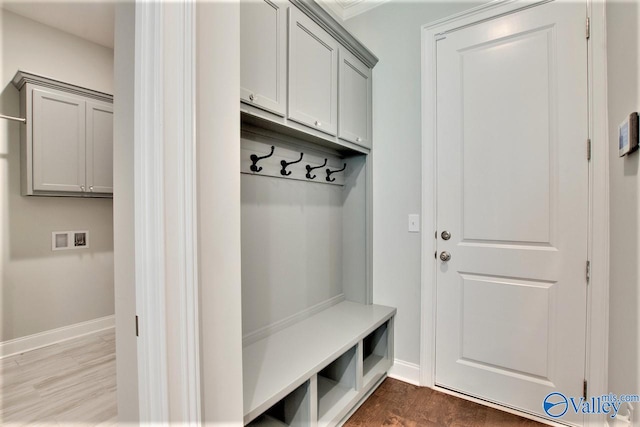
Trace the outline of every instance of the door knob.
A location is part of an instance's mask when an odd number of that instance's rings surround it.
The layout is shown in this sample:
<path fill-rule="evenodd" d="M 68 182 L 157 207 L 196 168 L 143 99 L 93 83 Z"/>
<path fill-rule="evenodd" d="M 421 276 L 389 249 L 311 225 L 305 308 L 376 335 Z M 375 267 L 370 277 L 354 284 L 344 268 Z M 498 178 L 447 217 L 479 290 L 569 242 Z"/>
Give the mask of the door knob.
<path fill-rule="evenodd" d="M 451 256 L 449 252 L 443 251 L 440 255 L 440 257 L 441 261 L 446 262 L 450 260 L 451 258 Z"/>
<path fill-rule="evenodd" d="M 451 234 L 447 231 L 443 231 L 441 234 L 442 239 L 445 240 L 449 240 L 451 238 Z"/>

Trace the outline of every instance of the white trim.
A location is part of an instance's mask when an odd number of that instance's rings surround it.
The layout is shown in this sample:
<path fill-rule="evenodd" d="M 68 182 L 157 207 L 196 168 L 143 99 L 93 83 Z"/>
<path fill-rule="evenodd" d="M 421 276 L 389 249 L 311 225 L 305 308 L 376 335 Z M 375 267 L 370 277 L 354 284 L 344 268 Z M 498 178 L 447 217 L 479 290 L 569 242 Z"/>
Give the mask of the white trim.
<path fill-rule="evenodd" d="M 588 76 L 590 137 L 592 141 L 592 159 L 590 163 L 590 194 L 589 257 L 591 261 L 591 282 L 588 289 L 586 368 L 585 377 L 588 382 L 588 396 L 608 394 L 608 350 L 609 328 L 609 172 L 607 86 L 606 17 L 606 0 L 587 0 L 587 11 L 590 18 L 590 37 L 588 41 Z M 605 415 L 588 417 L 588 426 L 603 426 Z"/>
<path fill-rule="evenodd" d="M 164 3 L 164 42 L 163 111 L 164 164 L 165 260 L 166 311 L 167 331 L 167 357 L 168 383 L 172 391 L 169 395 L 169 411 L 172 420 L 180 420 L 182 425 L 199 425 L 201 416 L 200 405 L 198 291 L 196 178 L 195 112 L 195 1 L 185 0 Z"/>
<path fill-rule="evenodd" d="M 135 181 L 136 307 L 139 320 L 138 365 L 140 422 L 168 425 L 170 420 L 178 420 L 185 425 L 201 425 L 201 415 L 197 232 L 197 202 L 195 116 L 196 91 L 195 87 L 196 1 L 182 0 L 175 2 L 136 2 L 135 131 L 134 160 Z"/>
<path fill-rule="evenodd" d="M 589 314 L 587 328 L 588 337 L 586 378 L 589 382 L 589 395 L 605 394 L 607 386 L 608 293 L 609 261 L 608 257 L 609 239 L 608 212 L 608 153 L 606 107 L 606 55 L 604 21 L 604 2 L 587 0 L 591 18 L 591 36 L 589 40 L 589 76 L 590 122 L 593 154 L 590 166 L 590 232 L 589 253 L 592 267 L 588 306 Z M 435 202 L 436 141 L 435 100 L 436 93 L 435 70 L 436 61 L 435 40 L 436 35 L 453 30 L 525 7 L 529 7 L 536 2 L 508 0 L 497 0 L 424 26 L 422 30 L 422 119 L 422 215 L 423 221 L 422 258 L 421 365 L 420 382 L 422 386 L 435 387 L 435 265 L 430 255 L 436 250 L 432 231 L 436 229 Z"/>
<path fill-rule="evenodd" d="M 416 364 L 396 359 L 395 358 L 394 363 L 389 371 L 388 376 L 391 378 L 405 382 L 413 385 L 420 386 L 420 366 Z"/>
<path fill-rule="evenodd" d="M 164 210 L 163 95 L 164 50 L 163 45 L 163 8 L 160 2 L 136 2 L 136 47 L 134 112 L 135 132 L 134 151 L 135 239 L 136 311 L 139 319 L 138 356 L 139 409 L 141 424 L 153 422 L 161 424 L 169 420 L 167 356 L 165 302 Z"/>
<path fill-rule="evenodd" d="M 254 331 L 243 336 L 243 348 L 269 336 L 294 324 L 295 324 L 345 300 L 344 294 L 343 293 L 308 308 L 297 313 Z"/>
<path fill-rule="evenodd" d="M 115 316 L 112 315 L 103 317 L 58 328 L 2 342 L 0 342 L 0 359 L 17 354 L 36 349 L 101 331 L 115 327 Z"/>
<path fill-rule="evenodd" d="M 321 0 L 317 2 L 330 13 L 342 21 L 345 21 L 359 15 L 371 10 L 390 1 L 391 0 L 355 0 L 348 3 L 334 0 Z"/>

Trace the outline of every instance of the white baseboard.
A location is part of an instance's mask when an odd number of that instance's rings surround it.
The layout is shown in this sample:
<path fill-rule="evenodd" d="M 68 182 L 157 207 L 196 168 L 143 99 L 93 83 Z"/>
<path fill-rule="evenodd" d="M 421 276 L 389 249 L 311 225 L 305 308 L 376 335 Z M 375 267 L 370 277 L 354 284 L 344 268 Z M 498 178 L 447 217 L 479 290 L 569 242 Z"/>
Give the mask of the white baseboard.
<path fill-rule="evenodd" d="M 9 356 L 21 353 L 43 347 L 103 330 L 115 327 L 115 315 L 108 316 L 55 329 L 2 342 L 0 342 L 0 359 Z"/>
<path fill-rule="evenodd" d="M 395 379 L 411 384 L 419 386 L 420 384 L 420 369 L 419 365 L 407 362 L 395 358 L 393 365 L 390 370 L 388 374 L 389 377 Z"/>

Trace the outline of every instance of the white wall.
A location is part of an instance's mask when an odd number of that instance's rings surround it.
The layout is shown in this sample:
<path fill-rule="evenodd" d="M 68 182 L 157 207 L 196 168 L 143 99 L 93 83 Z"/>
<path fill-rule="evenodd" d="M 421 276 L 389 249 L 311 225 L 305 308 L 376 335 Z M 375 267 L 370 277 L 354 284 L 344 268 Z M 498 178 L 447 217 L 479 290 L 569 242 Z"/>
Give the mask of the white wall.
<path fill-rule="evenodd" d="M 198 207 L 200 311 L 200 343 L 203 423 L 207 425 L 242 425 L 243 413 L 241 289 L 241 219 L 239 90 L 240 86 L 240 14 L 238 2 L 199 2 L 197 6 L 197 70 L 196 74 L 197 98 L 197 151 Z"/>
<path fill-rule="evenodd" d="M 636 1 L 624 1 L 615 0 L 607 2 L 607 55 L 610 158 L 610 281 L 609 390 L 616 394 L 640 394 L 640 313 L 640 178 L 639 173 L 640 151 L 623 158 L 618 158 L 617 137 L 617 126 L 632 112 L 640 112 L 640 4 Z M 635 404 L 635 422 L 640 423 L 640 406 Z"/>
<path fill-rule="evenodd" d="M 373 159 L 373 202 L 374 232 L 373 251 L 374 303 L 398 307 L 395 327 L 395 358 L 418 365 L 420 357 L 420 282 L 421 264 L 420 234 L 407 232 L 408 214 L 421 212 L 421 203 L 421 26 L 430 22 L 475 6 L 484 2 L 412 2 L 393 1 L 346 21 L 344 26 L 377 55 L 380 61 L 374 69 L 373 80 L 373 103 L 374 144 Z M 430 234 L 435 230 L 422 230 Z"/>
<path fill-rule="evenodd" d="M 0 342 L 109 315 L 114 314 L 112 201 L 108 199 L 93 199 L 38 197 L 21 197 L 20 192 L 20 126 L 17 122 L 0 121 Z M 0 113 L 16 116 L 20 115 L 18 90 L 10 83 L 18 68 L 108 93 L 113 93 L 113 51 L 4 10 L 0 9 L 0 83 Z M 89 230 L 91 248 L 84 250 L 51 252 L 51 232 L 57 230 Z"/>
<path fill-rule="evenodd" d="M 136 314 L 135 266 L 134 169 L 134 133 L 135 45 L 135 3 L 122 1 L 116 7 L 115 19 L 114 98 L 114 179 L 113 222 L 115 239 L 114 274 L 116 325 L 116 344 L 118 417 L 119 425 L 136 425 L 139 420 L 139 406 L 137 356 L 137 338 L 135 333 L 134 322 Z"/>

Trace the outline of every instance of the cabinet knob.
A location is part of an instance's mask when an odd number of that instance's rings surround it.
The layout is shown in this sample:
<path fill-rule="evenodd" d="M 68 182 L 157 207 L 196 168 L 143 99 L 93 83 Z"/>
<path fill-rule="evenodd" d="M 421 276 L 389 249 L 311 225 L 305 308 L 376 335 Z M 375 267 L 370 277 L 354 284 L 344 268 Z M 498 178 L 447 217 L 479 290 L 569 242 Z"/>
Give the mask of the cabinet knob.
<path fill-rule="evenodd" d="M 81 191 L 85 192 L 83 191 L 85 191 L 85 186 L 83 185 L 80 186 Z"/>
<path fill-rule="evenodd" d="M 250 94 L 249 97 L 250 101 L 255 101 L 255 96 L 254 94 Z"/>
<path fill-rule="evenodd" d="M 321 122 L 319 121 L 315 121 L 315 125 L 318 127 L 321 127 Z"/>
<path fill-rule="evenodd" d="M 361 142 L 363 140 L 359 137 L 357 137 L 356 140 L 357 142 Z"/>
<path fill-rule="evenodd" d="M 94 191 L 94 187 L 92 186 L 89 187 L 89 188 L 92 193 Z"/>

